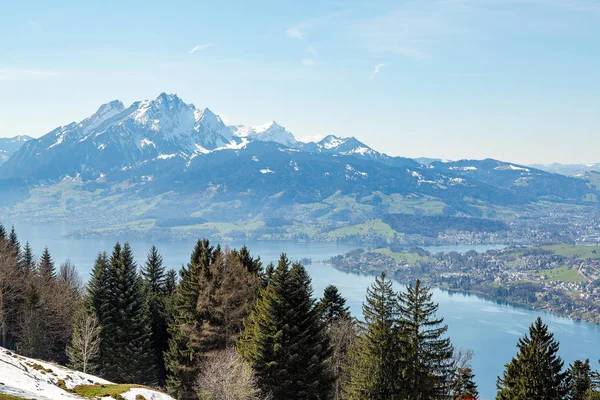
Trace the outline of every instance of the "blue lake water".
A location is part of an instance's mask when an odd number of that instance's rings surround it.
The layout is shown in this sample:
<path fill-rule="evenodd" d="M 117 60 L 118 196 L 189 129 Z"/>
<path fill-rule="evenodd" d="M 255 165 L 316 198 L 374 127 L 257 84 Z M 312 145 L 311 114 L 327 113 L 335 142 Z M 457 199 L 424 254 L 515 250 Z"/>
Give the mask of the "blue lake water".
<path fill-rule="evenodd" d="M 548 313 L 533 311 L 486 300 L 476 296 L 434 290 L 434 300 L 439 303 L 439 314 L 449 326 L 449 334 L 455 346 L 474 350 L 473 366 L 482 399 L 494 399 L 496 377 L 503 372 L 503 367 L 516 353 L 517 339 L 526 333 L 529 326 L 540 314 L 560 342 L 560 352 L 567 365 L 574 360 L 589 358 L 596 369 L 600 355 L 600 326 L 575 321 Z M 327 285 L 335 284 L 347 299 L 353 315 L 360 316 L 366 289 L 373 281 L 373 277 L 342 272 L 321 261 L 356 248 L 355 246 L 326 243 L 264 242 L 247 242 L 252 254 L 259 255 L 264 262 L 276 261 L 282 252 L 286 252 L 290 259 L 310 258 L 314 262 L 306 267 L 312 278 L 315 295 L 319 297 Z M 105 250 L 109 252 L 115 242 L 107 240 L 87 239 L 68 239 L 61 237 L 71 229 L 65 226 L 29 226 L 16 224 L 17 232 L 22 245 L 29 240 L 36 254 L 40 254 L 44 246 L 48 247 L 57 264 L 69 258 L 78 268 L 83 278 L 87 280 L 97 252 Z M 131 239 L 130 242 L 139 265 L 145 260 L 145 255 L 152 244 L 156 245 L 163 256 L 166 265 L 171 268 L 178 268 L 188 261 L 194 243 L 193 239 L 174 242 Z M 470 249 L 482 251 L 499 246 L 446 246 L 427 249 L 431 251 L 466 251 Z M 241 243 L 225 243 L 232 247 L 241 247 Z M 399 290 L 404 286 L 397 282 L 395 289 Z M 129 238 L 117 238 L 123 242 Z"/>

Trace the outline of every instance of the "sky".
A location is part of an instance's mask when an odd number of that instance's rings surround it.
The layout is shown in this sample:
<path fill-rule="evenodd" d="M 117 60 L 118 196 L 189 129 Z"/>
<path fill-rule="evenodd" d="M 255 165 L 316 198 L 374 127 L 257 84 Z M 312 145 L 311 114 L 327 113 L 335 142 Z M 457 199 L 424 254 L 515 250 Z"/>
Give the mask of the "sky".
<path fill-rule="evenodd" d="M 494 158 L 523 164 L 561 162 L 566 163 L 600 162 L 600 0 L 506 0 L 282 1 L 111 1 L 0 1 L 0 138 L 23 134 L 38 137 L 59 126 L 85 118 L 104 103 L 118 98 L 128 105 L 134 101 L 156 98 L 160 92 L 174 93 L 199 107 L 208 107 L 230 124 L 261 124 L 273 119 L 304 140 L 331 134 L 356 137 L 377 150 L 396 156 L 454 159 Z"/>

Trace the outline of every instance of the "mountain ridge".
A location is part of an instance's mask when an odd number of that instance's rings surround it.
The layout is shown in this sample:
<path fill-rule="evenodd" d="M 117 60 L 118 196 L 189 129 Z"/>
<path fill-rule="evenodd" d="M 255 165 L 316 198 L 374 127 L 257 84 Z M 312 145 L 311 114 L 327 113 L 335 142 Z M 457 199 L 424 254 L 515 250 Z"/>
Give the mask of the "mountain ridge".
<path fill-rule="evenodd" d="M 227 126 L 219 116 L 207 108 L 199 109 L 172 94 L 161 93 L 155 100 L 138 101 L 126 108 L 119 100 L 107 103 L 86 119 L 57 128 L 38 139 L 29 140 L 0 167 L 0 188 L 11 195 L 0 200 L 4 215 L 35 215 L 52 220 L 68 217 L 90 225 L 120 224 L 124 221 L 136 221 L 152 229 L 201 221 L 200 225 L 209 226 L 211 222 L 240 224 L 255 220 L 258 237 L 278 237 L 282 234 L 316 238 L 347 226 L 410 220 L 390 214 L 441 216 L 441 226 L 445 218 L 463 217 L 505 221 L 505 225 L 478 223 L 464 226 L 518 226 L 529 223 L 518 216 L 536 213 L 536 207 L 598 207 L 599 185 L 595 176 L 593 181 L 550 173 L 532 167 L 490 159 L 450 161 L 431 160 L 421 163 L 409 158 L 389 156 L 376 151 L 357 139 L 329 135 L 316 142 L 299 142 L 287 129 L 273 121 L 259 126 L 245 125 Z M 386 240 L 398 240 L 402 224 L 395 224 L 393 229 L 388 225 Z M 266 221 L 280 221 L 278 226 L 269 226 Z M 449 219 L 447 227 L 457 225 Z"/>

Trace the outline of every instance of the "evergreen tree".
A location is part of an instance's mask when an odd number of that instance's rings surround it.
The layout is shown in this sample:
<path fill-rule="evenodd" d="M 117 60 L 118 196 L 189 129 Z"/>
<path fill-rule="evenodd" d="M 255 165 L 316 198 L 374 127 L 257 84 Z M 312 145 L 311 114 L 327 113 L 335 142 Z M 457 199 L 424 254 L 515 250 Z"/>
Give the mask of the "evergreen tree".
<path fill-rule="evenodd" d="M 346 306 L 346 299 L 341 296 L 337 287 L 333 285 L 329 285 L 325 288 L 323 297 L 318 304 L 318 308 L 323 320 L 329 325 L 334 321 L 340 319 L 346 319 L 350 318 L 349 307 Z"/>
<path fill-rule="evenodd" d="M 592 389 L 592 374 L 588 358 L 584 362 L 577 360 L 572 364 L 570 366 L 567 373 L 568 379 L 568 400 L 587 400 L 589 393 Z"/>
<path fill-rule="evenodd" d="M 42 282 L 54 281 L 56 278 L 56 271 L 54 263 L 47 247 L 45 247 L 39 262 L 38 270 L 38 274 L 42 280 Z"/>
<path fill-rule="evenodd" d="M 2 223 L 0 223 L 0 241 L 6 240 L 7 239 L 7 235 L 6 230 Z"/>
<path fill-rule="evenodd" d="M 198 298 L 197 307 L 200 314 L 200 318 L 204 321 L 199 331 L 199 335 L 202 340 L 202 352 L 212 352 L 218 350 L 222 350 L 235 344 L 243 327 L 243 321 L 249 314 L 255 299 L 255 295 L 259 287 L 258 270 L 248 268 L 239 258 L 235 252 L 226 252 L 222 257 L 218 257 L 209 267 L 209 273 L 203 275 L 200 279 L 203 289 Z"/>
<path fill-rule="evenodd" d="M 562 371 L 564 363 L 558 355 L 559 343 L 554 339 L 553 334 L 548 332 L 548 326 L 538 317 L 534 324 L 529 327 L 529 334 L 520 339 L 517 346 L 519 350 L 516 357 L 512 359 L 510 363 L 506 364 L 503 376 L 497 380 L 497 400 L 555 400 L 564 399 L 567 393 L 567 387 L 566 383 L 567 373 Z"/>
<path fill-rule="evenodd" d="M 96 315 L 101 326 L 105 320 L 103 310 L 103 306 L 107 301 L 107 296 L 106 292 L 108 284 L 108 278 L 109 260 L 106 252 L 100 252 L 97 256 L 96 260 L 92 269 L 92 275 L 87 285 L 87 306 L 88 310 Z"/>
<path fill-rule="evenodd" d="M 86 307 L 89 314 L 93 314 L 97 317 L 100 328 L 100 341 L 98 361 L 98 370 L 104 375 L 106 356 L 109 351 L 107 348 L 109 344 L 111 333 L 106 329 L 101 328 L 108 324 L 108 286 L 109 270 L 110 266 L 108 257 L 106 252 L 100 252 L 97 257 L 92 270 L 92 275 L 87 285 Z M 113 254 L 113 258 L 118 258 L 118 255 Z M 120 254 L 120 245 L 118 250 Z"/>
<path fill-rule="evenodd" d="M 211 246 L 207 239 L 197 241 L 187 266 L 182 268 L 180 272 L 180 280 L 173 303 L 172 318 L 169 324 L 169 338 L 168 349 L 164 356 L 167 373 L 167 388 L 170 393 L 180 399 L 195 399 L 194 385 L 198 375 L 202 352 L 202 343 L 198 332 L 203 321 L 197 307 L 198 299 L 203 289 L 200 278 L 209 274 L 210 265 L 214 262 L 216 250 Z"/>
<path fill-rule="evenodd" d="M 331 350 L 325 327 L 319 316 L 312 294 L 310 279 L 303 266 L 297 262 L 292 267 L 284 253 L 280 259 L 271 281 L 261 294 L 239 342 L 238 346 L 243 357 L 250 362 L 255 371 L 261 389 L 266 393 L 271 393 L 275 399 L 327 399 L 331 397 L 333 377 L 329 361 Z"/>
<path fill-rule="evenodd" d="M 462 368 L 457 371 L 457 375 L 453 385 L 452 390 L 453 395 L 452 400 L 458 400 L 475 399 L 479 398 L 478 388 L 475 382 L 474 383 L 475 376 L 471 368 Z"/>
<path fill-rule="evenodd" d="M 163 354 L 168 347 L 167 315 L 166 304 L 166 298 L 167 294 L 165 270 L 162 257 L 155 246 L 152 246 L 147 258 L 147 260 L 141 272 L 144 283 L 144 293 L 150 317 L 150 322 L 152 330 L 151 343 L 157 364 L 157 369 L 159 384 L 164 385 L 166 378 L 166 369 L 164 363 Z"/>
<path fill-rule="evenodd" d="M 397 313 L 398 309 L 397 296 L 393 289 L 391 280 L 386 279 L 386 275 L 383 272 L 367 290 L 366 301 L 363 305 L 363 322 L 360 327 L 361 331 L 356 344 L 351 354 L 352 360 L 349 372 L 350 378 L 344 389 L 346 399 L 353 400 L 371 399 L 376 400 L 401 399 L 398 382 L 399 354 L 397 331 Z"/>
<path fill-rule="evenodd" d="M 127 242 L 121 247 L 117 242 L 110 260 L 110 265 L 107 271 L 107 281 L 106 300 L 101 306 L 103 316 L 101 341 L 106 345 L 102 345 L 102 356 L 104 375 L 107 379 L 119 382 L 154 384 L 156 380 L 155 362 L 150 342 L 151 332 L 147 309 L 142 290 L 142 281 L 138 274 L 130 246 Z"/>
<path fill-rule="evenodd" d="M 432 294 L 427 286 L 422 286 L 419 279 L 415 284 L 407 286 L 406 291 L 399 293 L 399 315 L 400 341 L 402 349 L 402 360 L 401 365 L 402 379 L 406 392 L 407 399 L 413 400 L 436 399 L 445 399 L 449 390 L 453 351 L 449 338 L 444 337 L 448 329 L 446 325 L 442 325 L 444 319 L 436 317 L 438 305 L 431 300 Z"/>
<path fill-rule="evenodd" d="M 168 296 L 172 296 L 176 293 L 177 285 L 177 273 L 175 270 L 171 269 L 167 271 L 167 275 L 165 281 L 165 294 Z"/>
<path fill-rule="evenodd" d="M 243 246 L 239 251 L 235 250 L 231 252 L 233 256 L 237 257 L 239 260 L 247 270 L 250 273 L 261 277 L 264 273 L 260 257 L 255 258 L 251 256 L 250 252 L 247 246 Z"/>
<path fill-rule="evenodd" d="M 29 243 L 30 242 L 26 242 L 21 256 L 20 263 L 20 267 L 27 273 L 35 271 L 35 263 L 36 265 L 34 254 L 33 256 L 33 251 Z"/>
<path fill-rule="evenodd" d="M 18 252 L 16 253 L 20 253 L 20 245 L 16 231 L 14 225 L 13 225 L 11 229 L 11 231 L 8 238 L 10 245 Z"/>

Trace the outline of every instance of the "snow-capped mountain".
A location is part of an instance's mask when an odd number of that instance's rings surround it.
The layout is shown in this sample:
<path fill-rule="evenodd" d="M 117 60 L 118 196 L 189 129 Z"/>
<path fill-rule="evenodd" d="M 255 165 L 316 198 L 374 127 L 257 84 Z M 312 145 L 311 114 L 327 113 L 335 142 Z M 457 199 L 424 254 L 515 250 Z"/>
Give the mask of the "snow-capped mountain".
<path fill-rule="evenodd" d="M 274 120 L 263 125 L 254 126 L 252 125 L 240 125 L 231 127 L 232 129 L 238 137 L 270 142 L 274 142 L 282 144 L 288 147 L 296 147 L 299 143 L 291 132 L 287 131 L 284 127 L 278 124 Z"/>
<path fill-rule="evenodd" d="M 0 138 L 0 164 L 1 164 L 8 160 L 13 153 L 20 149 L 23 144 L 27 141 L 34 138 L 24 135 L 20 135 L 15 137 L 7 138 Z"/>
<path fill-rule="evenodd" d="M 30 181 L 55 181 L 67 176 L 87 175 L 92 179 L 113 170 L 128 169 L 147 163 L 161 162 L 164 167 L 167 160 L 170 168 L 186 169 L 194 158 L 219 150 L 239 150 L 254 141 L 272 143 L 307 152 L 353 156 L 391 164 L 400 158 L 389 157 L 377 152 L 354 138 L 342 138 L 330 135 L 318 143 L 302 143 L 296 140 L 293 134 L 274 121 L 258 126 L 246 125 L 226 126 L 220 117 L 207 108 L 198 109 L 192 104 L 187 104 L 176 95 L 163 93 L 153 100 L 139 101 L 126 108 L 118 99 L 103 105 L 93 114 L 84 120 L 59 127 L 39 138 L 28 141 L 6 161 L 0 170 L 0 178 L 13 177 L 24 178 Z"/>
<path fill-rule="evenodd" d="M 380 155 L 380 154 L 355 138 L 354 137 L 344 138 L 332 135 L 328 135 L 320 141 L 315 144 L 319 151 L 325 153 L 329 153 L 347 155 L 376 156 Z"/>
<path fill-rule="evenodd" d="M 136 102 L 127 108 L 118 100 L 102 105 L 96 113 L 78 123 L 74 122 L 56 129 L 38 139 L 30 140 L 6 162 L 2 169 L 2 176 L 14 175 L 39 179 L 58 179 L 67 175 L 74 176 L 86 171 L 101 172 L 118 168 L 127 168 L 137 164 L 156 159 L 180 158 L 187 161 L 198 155 L 223 148 L 235 148 L 244 143 L 220 118 L 207 108 L 200 110 L 192 104 L 187 104 L 175 95 L 169 95 L 162 93 L 156 99 Z"/>

